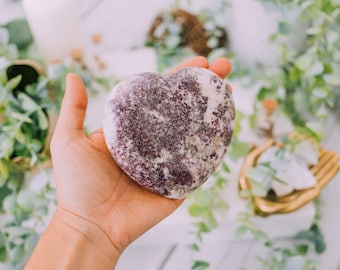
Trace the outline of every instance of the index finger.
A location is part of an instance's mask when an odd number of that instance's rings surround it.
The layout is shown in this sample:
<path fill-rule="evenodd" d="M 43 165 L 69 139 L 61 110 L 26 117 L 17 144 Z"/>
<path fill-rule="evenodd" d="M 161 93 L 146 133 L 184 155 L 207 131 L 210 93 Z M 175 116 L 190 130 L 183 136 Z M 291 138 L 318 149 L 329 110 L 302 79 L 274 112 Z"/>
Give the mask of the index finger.
<path fill-rule="evenodd" d="M 188 67 L 196 67 L 209 68 L 209 64 L 207 59 L 205 57 L 201 56 L 198 56 L 194 58 L 181 64 L 168 72 L 167 74 L 171 74 L 174 73 L 179 70 Z"/>
<path fill-rule="evenodd" d="M 219 76 L 223 79 L 229 75 L 231 71 L 232 67 L 231 63 L 230 62 L 227 58 L 218 58 L 210 65 L 209 70 L 210 70 Z"/>
<path fill-rule="evenodd" d="M 231 71 L 232 67 L 231 63 L 230 62 L 227 58 L 219 58 L 214 61 L 210 66 L 208 61 L 205 57 L 199 56 L 197 57 L 196 57 L 191 60 L 187 61 L 171 70 L 168 74 L 171 74 L 183 68 L 190 67 L 200 67 L 209 69 L 223 79 L 229 75 Z"/>

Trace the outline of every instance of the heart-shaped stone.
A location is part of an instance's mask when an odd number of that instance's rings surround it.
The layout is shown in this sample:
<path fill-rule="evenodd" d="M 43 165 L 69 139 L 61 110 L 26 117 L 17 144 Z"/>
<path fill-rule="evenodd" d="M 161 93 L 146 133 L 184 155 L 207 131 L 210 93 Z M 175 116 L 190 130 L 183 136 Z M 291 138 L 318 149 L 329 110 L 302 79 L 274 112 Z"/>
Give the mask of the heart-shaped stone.
<path fill-rule="evenodd" d="M 107 101 L 104 115 L 103 130 L 107 146 L 116 162 L 129 177 L 148 190 L 169 198 L 182 198 L 186 196 L 206 181 L 217 168 L 222 161 L 231 140 L 235 115 L 234 103 L 224 81 L 215 74 L 207 69 L 193 67 L 179 70 L 171 75 L 162 75 L 155 73 L 141 73 L 121 82 L 112 90 Z"/>

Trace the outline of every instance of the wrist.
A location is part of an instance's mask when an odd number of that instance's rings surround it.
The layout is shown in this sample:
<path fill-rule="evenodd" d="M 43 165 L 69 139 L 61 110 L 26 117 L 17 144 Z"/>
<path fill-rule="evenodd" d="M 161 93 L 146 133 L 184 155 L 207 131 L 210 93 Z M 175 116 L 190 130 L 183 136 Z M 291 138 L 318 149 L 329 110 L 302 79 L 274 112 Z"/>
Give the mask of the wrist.
<path fill-rule="evenodd" d="M 110 240 L 106 233 L 96 224 L 88 220 L 61 208 L 58 208 L 46 230 L 41 237 L 36 248 L 33 253 L 25 269 L 28 270 L 32 269 L 36 270 L 45 269 L 92 269 L 114 269 L 115 266 L 121 253 Z"/>

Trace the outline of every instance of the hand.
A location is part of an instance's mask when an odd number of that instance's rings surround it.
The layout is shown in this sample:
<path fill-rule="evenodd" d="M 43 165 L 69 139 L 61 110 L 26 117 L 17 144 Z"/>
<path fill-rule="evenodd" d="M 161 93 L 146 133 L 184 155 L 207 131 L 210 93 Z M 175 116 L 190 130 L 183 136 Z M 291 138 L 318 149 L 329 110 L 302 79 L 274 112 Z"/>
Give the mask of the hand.
<path fill-rule="evenodd" d="M 58 204 L 55 218 L 60 219 L 69 226 L 75 227 L 79 231 L 86 234 L 89 228 L 78 228 L 77 226 L 87 226 L 101 230 L 101 235 L 108 238 L 113 248 L 119 255 L 133 241 L 143 233 L 166 217 L 181 205 L 183 200 L 175 200 L 162 197 L 145 190 L 129 178 L 114 161 L 105 144 L 103 133 L 101 129 L 89 135 L 85 135 L 83 129 L 84 118 L 87 105 L 87 94 L 84 86 L 78 75 L 70 74 L 67 77 L 67 84 L 59 118 L 51 144 L 52 161 L 55 173 Z M 172 72 L 184 67 L 193 66 L 208 68 L 223 78 L 231 71 L 231 65 L 227 59 L 217 59 L 210 67 L 205 57 L 198 57 L 181 65 Z"/>

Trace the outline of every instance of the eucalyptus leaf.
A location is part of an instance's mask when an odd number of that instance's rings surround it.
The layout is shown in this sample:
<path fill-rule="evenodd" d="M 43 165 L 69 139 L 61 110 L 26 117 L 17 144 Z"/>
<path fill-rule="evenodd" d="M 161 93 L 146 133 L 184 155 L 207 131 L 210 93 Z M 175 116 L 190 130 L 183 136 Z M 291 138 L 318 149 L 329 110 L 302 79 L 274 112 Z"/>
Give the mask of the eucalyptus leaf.
<path fill-rule="evenodd" d="M 4 228 L 4 232 L 11 235 L 15 237 L 20 237 L 29 235 L 32 231 L 32 229 L 21 226 L 17 225 L 19 226 L 13 226 Z"/>
<path fill-rule="evenodd" d="M 296 59 L 295 64 L 299 69 L 303 71 L 308 69 L 312 64 L 313 60 L 313 56 L 312 56 L 308 54 L 304 54 L 297 58 L 297 61 Z"/>
<path fill-rule="evenodd" d="M 39 108 L 37 111 L 37 112 L 39 127 L 42 130 L 47 130 L 49 125 L 48 119 L 46 115 L 42 110 L 42 109 Z"/>
<path fill-rule="evenodd" d="M 22 92 L 21 91 L 18 95 L 18 99 L 22 107 L 25 111 L 30 112 L 36 111 L 39 107 L 39 105 L 31 98 L 26 94 Z"/>
<path fill-rule="evenodd" d="M 314 244 L 315 249 L 317 253 L 323 253 L 326 249 L 326 243 L 325 243 L 323 234 L 317 224 L 313 224 L 309 230 L 307 230 L 301 231 L 296 234 L 296 238 L 298 239 L 302 239 L 310 241 Z"/>
<path fill-rule="evenodd" d="M 322 99 L 326 98 L 329 94 L 329 93 L 328 89 L 324 88 L 316 87 L 318 88 L 314 88 L 312 91 L 312 95 L 320 99 Z"/>
<path fill-rule="evenodd" d="M 14 247 L 10 252 L 10 256 L 13 262 L 17 263 L 16 264 L 20 262 L 23 258 L 25 254 L 25 252 L 24 245 L 19 245 L 21 246 L 14 246 Z"/>
<path fill-rule="evenodd" d="M 279 21 L 278 26 L 278 31 L 280 34 L 287 35 L 291 32 L 291 25 L 288 23 L 284 21 Z"/>
<path fill-rule="evenodd" d="M 37 243 L 39 238 L 39 235 L 35 232 L 33 232 L 26 240 L 24 245 L 24 249 L 27 251 L 31 252 L 33 250 Z"/>
<path fill-rule="evenodd" d="M 198 261 L 195 261 L 191 268 L 191 270 L 204 270 L 208 269 L 208 268 L 210 265 L 210 263 L 206 261 L 196 260 Z"/>
<path fill-rule="evenodd" d="M 7 259 L 7 250 L 5 246 L 1 246 L 0 249 L 0 262 L 5 262 Z"/>
<path fill-rule="evenodd" d="M 5 197 L 5 198 L 2 206 L 5 211 L 9 214 L 10 214 L 14 215 L 16 211 L 16 205 L 17 207 L 16 200 L 16 195 L 13 193 Z"/>
<path fill-rule="evenodd" d="M 8 178 L 9 176 L 9 172 L 8 163 L 1 159 L 0 160 L 0 187 L 2 187 Z"/>
<path fill-rule="evenodd" d="M 190 216 L 194 217 L 198 217 L 202 215 L 201 214 L 205 211 L 205 209 L 197 205 L 191 205 L 188 207 L 188 211 L 190 215 Z"/>
<path fill-rule="evenodd" d="M 169 34 L 176 35 L 180 34 L 182 30 L 180 25 L 173 23 L 168 25 L 168 31 L 171 33 Z"/>
<path fill-rule="evenodd" d="M 167 38 L 167 46 L 170 48 L 176 48 L 181 42 L 181 38 L 178 36 L 169 35 Z"/>
<path fill-rule="evenodd" d="M 203 222 L 197 222 L 199 223 L 195 223 L 195 225 L 199 230 L 199 231 L 203 233 L 207 233 L 211 231 L 211 227 L 210 229 L 208 225 L 207 227 L 207 224 Z"/>
<path fill-rule="evenodd" d="M 6 240 L 5 236 L 1 230 L 0 233 L 0 247 L 2 247 L 6 245 Z"/>
<path fill-rule="evenodd" d="M 218 40 L 216 37 L 210 37 L 208 41 L 207 40 L 207 45 L 209 48 L 213 48 L 217 46 L 219 41 Z"/>
<path fill-rule="evenodd" d="M 233 160 L 237 160 L 238 158 L 243 157 L 249 152 L 250 148 L 250 147 L 249 143 L 244 142 L 240 141 L 235 138 L 232 141 L 231 146 L 229 150 L 229 155 Z"/>
<path fill-rule="evenodd" d="M 28 123 L 32 123 L 33 122 L 31 118 L 30 118 L 25 114 L 16 112 L 12 112 L 10 115 L 11 117 L 20 121 Z"/>
<path fill-rule="evenodd" d="M 26 20 L 24 19 L 16 19 L 18 20 L 13 20 L 9 22 L 5 25 L 9 33 L 9 42 L 14 44 L 20 49 L 24 49 L 28 47 L 33 41 L 33 38 L 31 33 L 30 28 Z"/>
<path fill-rule="evenodd" d="M 199 244 L 193 243 L 194 244 L 190 245 L 191 250 L 195 251 L 199 251 L 200 249 L 198 245 Z"/>
<path fill-rule="evenodd" d="M 308 74 L 310 76 L 315 76 L 323 73 L 324 69 L 323 64 L 319 62 L 315 62 L 312 66 L 307 69 L 306 74 Z"/>
<path fill-rule="evenodd" d="M 26 138 L 20 127 L 16 130 L 15 136 L 16 140 L 20 143 L 24 145 L 25 143 L 26 145 Z"/>
<path fill-rule="evenodd" d="M 333 86 L 340 86 L 340 76 L 336 74 L 327 74 L 323 76 L 324 80 L 330 85 Z"/>
<path fill-rule="evenodd" d="M 240 237 L 244 235 L 248 232 L 248 228 L 245 226 L 240 226 L 236 229 L 235 234 L 235 236 L 238 237 Z"/>
<path fill-rule="evenodd" d="M 12 91 L 18 86 L 22 79 L 22 76 L 21 75 L 17 75 L 17 76 L 9 80 L 6 85 L 5 88 L 10 92 Z"/>
<path fill-rule="evenodd" d="M 18 195 L 17 198 L 17 203 L 19 207 L 28 212 L 33 210 L 34 209 L 35 201 L 35 195 L 33 191 L 29 190 L 21 190 Z"/>

